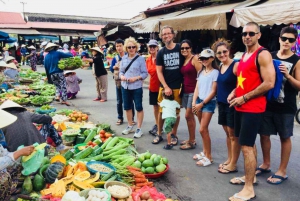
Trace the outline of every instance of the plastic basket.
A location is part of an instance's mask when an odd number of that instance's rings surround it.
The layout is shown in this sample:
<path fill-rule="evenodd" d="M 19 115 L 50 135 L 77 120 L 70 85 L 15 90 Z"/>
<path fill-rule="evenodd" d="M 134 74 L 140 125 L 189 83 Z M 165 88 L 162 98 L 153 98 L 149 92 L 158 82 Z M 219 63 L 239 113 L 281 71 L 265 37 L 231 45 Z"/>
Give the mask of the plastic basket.
<path fill-rule="evenodd" d="M 110 193 L 114 198 L 123 199 L 129 197 L 132 193 L 132 189 L 126 184 L 121 182 L 115 181 L 108 181 L 106 182 L 105 183 L 104 188 L 110 192 Z M 129 194 L 125 196 L 122 196 L 118 194 L 115 194 L 109 191 L 108 189 L 109 186 L 113 186 L 114 185 L 122 186 L 128 188 L 129 192 Z"/>
<path fill-rule="evenodd" d="M 109 191 L 105 189 L 99 188 L 95 188 L 93 189 L 87 189 L 80 192 L 79 193 L 80 196 L 85 198 L 86 200 L 88 197 L 89 191 L 94 190 L 100 191 L 104 191 L 108 196 L 108 197 L 107 201 L 112 201 L 111 199 L 111 195 Z"/>
<path fill-rule="evenodd" d="M 97 173 L 98 171 L 101 175 L 104 174 L 108 174 L 108 172 L 101 172 L 94 169 L 90 167 L 90 165 L 95 164 L 100 164 L 105 166 L 109 168 L 113 171 L 116 171 L 116 168 L 110 164 L 104 162 L 96 161 L 91 161 L 86 164 L 86 165 L 89 171 L 93 174 Z"/>

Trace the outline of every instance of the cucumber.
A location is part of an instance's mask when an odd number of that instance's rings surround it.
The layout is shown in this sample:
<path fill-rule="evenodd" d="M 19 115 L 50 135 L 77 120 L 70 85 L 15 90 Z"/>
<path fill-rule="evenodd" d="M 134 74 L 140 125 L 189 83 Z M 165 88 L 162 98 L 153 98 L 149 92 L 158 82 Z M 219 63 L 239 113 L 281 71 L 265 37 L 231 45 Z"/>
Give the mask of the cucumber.
<path fill-rule="evenodd" d="M 94 141 L 92 141 L 98 145 L 100 145 L 102 143 L 101 139 L 97 139 Z"/>
<path fill-rule="evenodd" d="M 118 137 L 114 137 L 107 145 L 106 148 L 114 147 L 117 143 L 119 139 Z"/>
<path fill-rule="evenodd" d="M 93 153 L 92 151 L 91 157 L 101 154 L 103 151 L 104 150 L 100 147 L 99 146 L 96 150 L 94 149 Z"/>
<path fill-rule="evenodd" d="M 101 181 L 106 181 L 111 177 L 113 176 L 115 172 L 113 171 L 112 171 L 107 174 L 102 178 L 101 177 Z"/>
<path fill-rule="evenodd" d="M 76 162 L 80 161 L 84 162 L 88 162 L 92 160 L 99 161 L 103 158 L 103 154 L 99 154 L 99 155 L 93 157 L 83 158 L 85 159 L 80 159 L 76 160 Z"/>
<path fill-rule="evenodd" d="M 105 149 L 107 145 L 107 144 L 114 138 L 110 137 L 104 142 L 106 143 L 102 144 L 101 148 L 104 149 Z"/>
<path fill-rule="evenodd" d="M 83 136 L 77 136 L 76 139 L 76 144 L 80 144 L 84 142 L 85 141 L 85 137 Z"/>
<path fill-rule="evenodd" d="M 95 137 L 97 133 L 96 130 L 92 129 L 94 130 L 91 130 L 91 131 L 85 140 L 84 143 L 88 143 L 90 141 Z"/>
<path fill-rule="evenodd" d="M 129 146 L 129 144 L 123 144 L 114 148 L 109 151 L 106 151 L 106 149 L 103 153 L 104 155 L 108 155 L 120 149 L 121 149 L 125 148 Z"/>
<path fill-rule="evenodd" d="M 118 177 L 118 175 L 114 174 L 116 175 L 114 175 L 107 180 L 108 181 L 115 181 Z"/>
<path fill-rule="evenodd" d="M 123 166 L 129 162 L 127 161 L 133 161 L 134 163 L 134 157 L 129 157 L 131 158 L 127 158 L 119 163 L 119 165 Z M 130 164 L 131 164 L 131 163 L 130 162 Z"/>
<path fill-rule="evenodd" d="M 125 167 L 130 166 L 134 163 L 135 159 L 133 158 L 126 160 L 126 162 L 121 166 Z"/>
<path fill-rule="evenodd" d="M 75 150 L 73 149 L 68 150 L 66 153 L 63 154 L 63 155 L 67 161 L 68 160 L 71 159 L 73 157 L 74 153 Z"/>
<path fill-rule="evenodd" d="M 85 149 L 81 151 L 75 155 L 74 156 L 75 161 L 76 160 L 85 158 L 90 155 L 93 151 L 93 148 L 89 146 L 90 147 L 88 147 Z"/>

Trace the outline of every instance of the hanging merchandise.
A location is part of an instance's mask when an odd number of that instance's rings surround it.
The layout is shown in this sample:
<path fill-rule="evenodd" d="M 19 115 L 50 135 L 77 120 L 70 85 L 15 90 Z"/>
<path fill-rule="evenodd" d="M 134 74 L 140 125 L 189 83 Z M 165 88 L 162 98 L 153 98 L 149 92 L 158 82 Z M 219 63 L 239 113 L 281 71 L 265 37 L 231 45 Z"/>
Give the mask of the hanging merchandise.
<path fill-rule="evenodd" d="M 291 24 L 290 26 L 295 28 L 296 29 L 298 33 L 298 37 L 296 41 L 296 43 L 294 47 L 292 47 L 292 51 L 298 56 L 300 56 L 300 24 Z"/>

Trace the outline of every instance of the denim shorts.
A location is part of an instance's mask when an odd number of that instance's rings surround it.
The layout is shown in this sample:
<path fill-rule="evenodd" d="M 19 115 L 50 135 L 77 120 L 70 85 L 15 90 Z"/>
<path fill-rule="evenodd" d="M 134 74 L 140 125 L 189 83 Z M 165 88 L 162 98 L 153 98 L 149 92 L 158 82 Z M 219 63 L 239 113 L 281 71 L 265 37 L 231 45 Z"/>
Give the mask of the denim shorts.
<path fill-rule="evenodd" d="M 193 96 L 195 94 L 191 93 L 184 93 L 182 99 L 182 107 L 187 108 L 192 108 Z"/>
<path fill-rule="evenodd" d="M 137 111 L 142 111 L 143 109 L 142 103 L 143 95 L 143 89 L 141 88 L 135 89 L 133 90 L 125 89 L 122 87 L 121 86 L 122 92 L 122 96 L 123 100 L 124 110 L 131 110 L 133 105 L 132 103 L 133 101 Z"/>
<path fill-rule="evenodd" d="M 204 105 L 201 109 L 201 112 L 214 113 L 214 111 L 216 107 L 216 100 L 212 100 L 210 101 Z M 198 97 L 196 101 L 196 104 L 198 104 L 202 102 L 203 100 Z"/>

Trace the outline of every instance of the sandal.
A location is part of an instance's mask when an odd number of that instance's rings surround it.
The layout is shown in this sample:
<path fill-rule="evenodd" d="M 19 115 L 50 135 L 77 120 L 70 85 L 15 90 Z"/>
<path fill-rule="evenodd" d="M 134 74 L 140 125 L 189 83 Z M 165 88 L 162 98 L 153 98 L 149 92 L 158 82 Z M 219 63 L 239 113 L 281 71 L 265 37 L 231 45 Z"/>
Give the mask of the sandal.
<path fill-rule="evenodd" d="M 173 134 L 171 134 L 171 144 L 174 146 L 178 145 L 178 137 Z"/>
<path fill-rule="evenodd" d="M 98 98 L 94 98 L 96 99 L 93 99 L 93 101 L 100 101 L 102 99 Z"/>
<path fill-rule="evenodd" d="M 67 106 L 69 106 L 71 105 L 67 102 L 61 102 L 61 104 L 63 104 Z"/>
<path fill-rule="evenodd" d="M 210 160 L 205 156 L 203 158 L 196 163 L 196 165 L 203 167 L 204 167 L 208 166 L 212 164 L 212 161 Z"/>
<path fill-rule="evenodd" d="M 123 120 L 119 119 L 118 120 L 116 123 L 116 125 L 122 125 L 123 124 Z"/>
<path fill-rule="evenodd" d="M 229 200 L 234 201 L 237 199 L 244 201 L 251 201 L 256 199 L 256 195 L 254 195 L 254 196 L 250 198 L 246 198 L 244 197 L 238 196 L 238 193 L 234 194 L 231 198 L 230 196 Z"/>
<path fill-rule="evenodd" d="M 222 168 L 217 171 L 222 174 L 227 174 L 234 173 L 238 172 L 238 169 L 231 170 L 223 168 Z"/>
<path fill-rule="evenodd" d="M 136 125 L 136 123 L 133 119 L 132 122 L 132 126 Z"/>
<path fill-rule="evenodd" d="M 229 183 L 233 185 L 245 185 L 245 180 L 241 178 L 243 177 L 236 177 L 232 179 L 231 179 Z M 258 183 L 260 182 L 257 181 L 253 182 L 254 187 L 255 186 L 259 184 Z"/>
<path fill-rule="evenodd" d="M 101 99 L 100 102 L 106 102 L 108 100 L 105 100 Z"/>
<path fill-rule="evenodd" d="M 185 140 L 181 142 L 180 145 L 184 145 L 189 142 L 189 140 Z M 198 144 L 196 142 L 195 140 L 192 144 L 193 144 L 194 146 Z"/>
<path fill-rule="evenodd" d="M 172 144 L 168 144 L 163 147 L 163 148 L 167 150 L 169 150 L 173 148 L 173 145 Z"/>
<path fill-rule="evenodd" d="M 162 140 L 163 142 L 163 140 L 162 136 L 159 135 L 158 134 L 152 142 L 152 144 L 159 144 Z"/>
<path fill-rule="evenodd" d="M 59 102 L 60 101 L 60 97 L 57 97 L 56 96 L 55 101 Z"/>
<path fill-rule="evenodd" d="M 193 157 L 194 160 L 200 160 L 204 157 L 205 157 L 204 153 L 202 152 L 199 153 L 201 154 L 195 154 Z"/>
<path fill-rule="evenodd" d="M 224 167 L 225 166 L 229 165 L 225 163 L 223 163 L 219 165 L 219 169 Z"/>
<path fill-rule="evenodd" d="M 195 144 L 193 143 L 187 142 L 187 143 L 181 146 L 180 147 L 181 150 L 186 150 L 195 149 Z"/>

